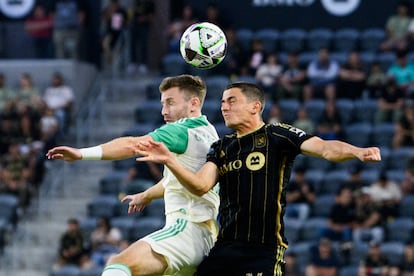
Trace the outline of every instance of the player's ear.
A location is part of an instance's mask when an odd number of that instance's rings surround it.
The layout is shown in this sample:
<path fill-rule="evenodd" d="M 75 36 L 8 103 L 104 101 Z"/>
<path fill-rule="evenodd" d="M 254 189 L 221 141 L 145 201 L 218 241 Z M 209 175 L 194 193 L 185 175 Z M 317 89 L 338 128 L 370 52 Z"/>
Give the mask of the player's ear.
<path fill-rule="evenodd" d="M 252 107 L 252 113 L 260 113 L 262 108 L 262 106 L 260 102 L 261 101 L 254 101 Z"/>

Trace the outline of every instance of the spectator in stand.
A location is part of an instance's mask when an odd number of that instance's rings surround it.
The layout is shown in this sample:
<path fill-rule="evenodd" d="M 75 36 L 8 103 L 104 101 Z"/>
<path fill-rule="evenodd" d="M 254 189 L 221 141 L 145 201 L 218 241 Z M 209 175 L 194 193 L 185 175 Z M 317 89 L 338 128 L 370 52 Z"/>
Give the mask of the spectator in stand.
<path fill-rule="evenodd" d="M 378 124 L 388 122 L 396 123 L 400 118 L 402 114 L 402 110 L 404 105 L 404 93 L 396 84 L 394 79 L 389 79 L 385 88 L 381 93 L 378 99 L 378 107 L 375 116 L 375 122 Z"/>
<path fill-rule="evenodd" d="M 369 189 L 365 187 L 356 193 L 354 195 L 356 206 L 356 220 L 353 229 L 353 240 L 356 244 L 364 242 L 373 241 L 380 243 L 384 240 L 384 222 L 378 209 L 378 205 L 373 202 Z"/>
<path fill-rule="evenodd" d="M 54 22 L 53 27 L 53 37 L 55 52 L 55 58 L 61 59 L 65 59 L 69 58 L 74 59 L 78 58 L 78 49 L 80 32 L 84 24 L 86 13 L 85 15 L 84 1 L 76 0 L 54 0 L 53 15 Z"/>
<path fill-rule="evenodd" d="M 297 257 L 296 253 L 292 252 L 287 252 L 285 256 L 285 267 L 284 276 L 296 276 L 300 275 L 300 272 L 299 265 L 297 262 Z"/>
<path fill-rule="evenodd" d="M 385 88 L 389 78 L 388 77 L 387 75 L 383 70 L 379 62 L 377 61 L 376 61 L 371 64 L 369 73 L 367 79 L 367 81 L 366 85 L 368 90 L 368 95 L 369 97 L 374 99 L 378 98 Z"/>
<path fill-rule="evenodd" d="M 74 218 L 70 218 L 67 222 L 67 229 L 62 235 L 60 239 L 57 267 L 56 266 L 57 271 L 62 266 L 71 264 L 74 265 L 79 265 L 82 256 L 84 252 L 84 239 L 78 220 Z"/>
<path fill-rule="evenodd" d="M 286 210 L 285 215 L 288 217 L 294 217 L 304 221 L 310 216 L 312 209 L 316 196 L 313 185 L 307 181 L 305 177 L 306 169 L 303 167 L 297 167 L 294 172 L 294 178 L 287 187 L 286 194 Z"/>
<path fill-rule="evenodd" d="M 100 266 L 104 266 L 111 255 L 118 253 L 121 243 L 123 237 L 121 231 L 117 227 L 113 227 L 111 224 L 110 218 L 104 217 L 100 217 L 97 222 L 96 228 L 92 232 L 90 237 L 91 247 L 92 252 L 91 257 L 94 262 Z"/>
<path fill-rule="evenodd" d="M 226 17 L 222 16 L 222 12 L 219 7 L 217 3 L 210 2 L 207 6 L 205 17 L 204 17 L 203 21 L 212 23 L 218 26 L 223 29 L 227 29 L 229 26 L 229 22 L 227 22 Z"/>
<path fill-rule="evenodd" d="M 258 66 L 255 74 L 255 78 L 258 85 L 262 88 L 265 93 L 267 99 L 270 99 L 272 94 L 275 94 L 283 68 L 279 61 L 278 57 L 274 52 L 266 56 L 265 62 Z"/>
<path fill-rule="evenodd" d="M 404 92 L 405 96 L 410 96 L 414 91 L 414 64 L 408 61 L 407 56 L 407 50 L 401 50 L 397 52 L 397 57 L 396 61 L 388 70 L 387 75 L 395 80 L 398 87 Z"/>
<path fill-rule="evenodd" d="M 368 189 L 374 203 L 378 205 L 380 210 L 382 219 L 392 219 L 398 216 L 399 207 L 401 202 L 402 196 L 402 192 L 401 188 L 398 183 L 392 180 L 388 179 L 385 171 L 382 171 L 380 175 L 378 180 L 372 183 Z"/>
<path fill-rule="evenodd" d="M 377 242 L 373 241 L 369 243 L 369 248 L 367 256 L 360 262 L 359 267 L 359 276 L 384 276 L 389 275 L 389 261 L 387 257 L 381 253 L 381 244 Z"/>
<path fill-rule="evenodd" d="M 313 134 L 315 131 L 315 124 L 308 116 L 307 109 L 303 106 L 301 106 L 297 111 L 297 119 L 291 124 L 295 127 L 303 130 L 307 133 L 309 134 Z"/>
<path fill-rule="evenodd" d="M 307 78 L 309 79 L 309 83 L 304 86 L 304 96 L 303 94 L 304 102 L 314 98 L 323 98 L 329 101 L 335 100 L 336 96 L 336 85 L 337 79 L 339 75 L 339 71 L 340 67 L 338 63 L 330 58 L 330 54 L 328 48 L 323 48 L 318 51 L 318 55 L 317 59 L 310 62 L 307 68 Z"/>
<path fill-rule="evenodd" d="M 155 4 L 153 0 L 134 0 L 131 13 L 132 13 L 132 17 L 130 21 L 130 38 L 131 60 L 132 65 L 129 67 L 133 70 L 138 69 L 138 72 L 143 73 L 147 73 L 148 60 L 147 58 L 149 54 L 148 51 L 148 47 L 150 31 L 154 20 L 156 10 L 155 9 Z"/>
<path fill-rule="evenodd" d="M 330 240 L 326 238 L 321 238 L 316 246 L 312 246 L 310 250 L 310 260 L 306 267 L 306 276 L 337 276 L 341 265 L 341 261 L 339 257 L 336 253 L 334 249 Z"/>
<path fill-rule="evenodd" d="M 316 135 L 324 139 L 330 140 L 337 139 L 341 139 L 343 135 L 342 119 L 334 101 L 327 101 L 325 105 L 325 109 L 318 120 L 316 124 Z"/>
<path fill-rule="evenodd" d="M 169 43 L 168 51 L 172 53 L 179 52 L 180 48 L 180 40 L 182 35 L 187 28 L 193 24 L 197 22 L 197 20 L 195 17 L 193 7 L 190 5 L 185 5 L 182 10 L 181 17 L 177 18 L 173 18 L 173 20 L 169 23 L 168 30 L 168 45 Z"/>
<path fill-rule="evenodd" d="M 35 53 L 35 58 L 43 59 L 47 59 L 52 58 L 52 42 L 53 22 L 53 18 L 48 13 L 48 12 L 44 6 L 38 3 L 33 10 L 32 14 L 25 22 L 24 26 L 26 31 L 32 39 L 34 47 Z"/>
<path fill-rule="evenodd" d="M 348 188 L 343 186 L 337 193 L 335 197 L 335 202 L 330 211 L 329 218 L 328 216 L 327 226 L 321 228 L 320 237 L 323 238 L 329 238 L 330 240 L 340 242 L 342 254 L 345 261 L 349 262 L 350 255 L 352 247 L 352 228 L 355 223 L 355 210 L 356 212 L 352 191 Z"/>
<path fill-rule="evenodd" d="M 385 51 L 390 51 L 397 50 L 406 49 L 407 45 L 407 37 L 409 33 L 408 30 L 411 21 L 410 10 L 409 4 L 405 1 L 400 1 L 397 6 L 396 14 L 391 15 L 387 20 L 385 28 L 387 35 L 386 39 L 380 46 L 380 50 Z"/>
<path fill-rule="evenodd" d="M 297 53 L 292 52 L 288 54 L 287 60 L 287 64 L 282 73 L 280 80 L 280 84 L 276 95 L 274 95 L 273 100 L 278 101 L 276 100 L 287 98 L 291 98 L 296 99 L 302 101 L 303 93 L 303 88 L 305 84 L 306 80 L 306 68 L 300 65 Z"/>
<path fill-rule="evenodd" d="M 248 63 L 247 67 L 248 71 L 248 75 L 255 76 L 257 70 L 261 64 L 265 61 L 267 53 L 266 54 L 264 49 L 262 41 L 258 39 L 253 39 L 251 43 L 251 49 L 249 54 L 248 55 Z"/>
<path fill-rule="evenodd" d="M 32 192 L 32 188 L 30 185 L 29 180 L 31 176 L 31 172 L 29 169 L 29 164 L 27 158 L 21 153 L 20 149 L 19 144 L 13 143 L 9 145 L 7 154 L 1 157 L 2 176 L 1 191 L 3 193 L 15 195 L 18 199 L 19 205 L 22 209 L 26 208 L 30 203 L 31 196 Z"/>
<path fill-rule="evenodd" d="M 101 19 L 105 29 L 103 35 L 102 44 L 104 59 L 106 65 L 111 65 L 113 61 L 114 56 L 114 52 L 119 44 L 124 42 L 124 31 L 126 31 L 127 24 L 128 18 L 126 9 L 121 5 L 119 0 L 111 0 L 109 4 L 105 7 L 102 13 Z"/>
<path fill-rule="evenodd" d="M 0 113 L 3 113 L 5 108 L 10 102 L 10 101 L 14 95 L 15 94 L 14 91 L 7 86 L 7 81 L 6 76 L 2 73 L 0 71 Z"/>
<path fill-rule="evenodd" d="M 410 243 L 406 243 L 404 247 L 404 251 L 403 258 L 400 263 L 391 265 L 390 272 L 390 276 L 410 276 L 414 275 L 414 246 Z"/>
<path fill-rule="evenodd" d="M 74 101 L 74 94 L 73 89 L 69 86 L 65 84 L 64 78 L 62 74 L 57 72 L 52 75 L 51 85 L 47 87 L 43 96 L 43 99 L 47 107 L 51 109 L 54 113 L 58 120 L 59 124 L 60 130 L 64 132 L 66 131 L 69 125 L 70 121 L 71 111 Z"/>
<path fill-rule="evenodd" d="M 227 48 L 226 57 L 223 61 L 221 66 L 216 67 L 215 70 L 220 69 L 224 75 L 228 76 L 232 79 L 237 78 L 237 76 L 241 75 L 241 70 L 246 63 L 247 63 L 246 58 L 245 50 L 241 45 L 238 40 L 237 33 L 235 29 L 231 27 L 224 30 L 227 40 Z"/>
<path fill-rule="evenodd" d="M 343 187 L 345 187 L 350 188 L 353 194 L 360 194 L 363 187 L 366 187 L 370 185 L 370 183 L 362 179 L 362 166 L 358 165 L 354 165 L 349 168 L 349 179 L 344 182 Z"/>
<path fill-rule="evenodd" d="M 270 108 L 269 115 L 267 119 L 267 122 L 271 124 L 275 124 L 279 123 L 283 121 L 283 116 L 282 111 L 280 107 L 277 103 L 272 103 L 271 107 Z"/>
<path fill-rule="evenodd" d="M 19 86 L 16 90 L 16 94 L 15 96 L 19 110 L 26 110 L 27 108 L 35 112 L 39 112 L 43 108 L 44 104 L 39 90 L 34 84 L 32 77 L 29 73 L 22 73 L 19 80 Z"/>
<path fill-rule="evenodd" d="M 338 98 L 345 98 L 349 99 L 356 100 L 361 98 L 366 84 L 366 79 L 367 77 L 365 72 L 364 67 L 360 59 L 358 51 L 353 51 L 348 54 L 348 58 L 346 63 L 341 67 L 339 71 L 338 86 Z"/>
<path fill-rule="evenodd" d="M 405 100 L 405 102 L 402 115 L 396 124 L 395 130 L 392 142 L 392 147 L 395 149 L 402 147 L 410 147 L 414 145 L 414 103 L 410 100 Z"/>
<path fill-rule="evenodd" d="M 404 178 L 401 183 L 400 185 L 402 190 L 403 195 L 405 195 L 414 194 L 414 158 L 410 158 L 407 163 L 406 168 L 405 166 Z"/>

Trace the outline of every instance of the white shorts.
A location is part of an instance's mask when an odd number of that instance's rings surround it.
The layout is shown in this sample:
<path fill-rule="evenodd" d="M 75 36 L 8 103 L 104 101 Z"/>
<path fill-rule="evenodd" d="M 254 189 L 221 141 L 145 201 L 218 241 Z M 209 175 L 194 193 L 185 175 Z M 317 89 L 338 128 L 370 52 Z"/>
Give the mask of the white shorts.
<path fill-rule="evenodd" d="M 167 218 L 166 225 L 161 229 L 146 236 L 141 239 L 146 242 L 152 247 L 153 251 L 164 256 L 168 264 L 168 266 L 163 275 L 177 275 L 182 276 L 193 275 L 197 267 L 208 254 L 213 246 L 216 237 L 205 223 L 194 223 L 181 218 Z"/>

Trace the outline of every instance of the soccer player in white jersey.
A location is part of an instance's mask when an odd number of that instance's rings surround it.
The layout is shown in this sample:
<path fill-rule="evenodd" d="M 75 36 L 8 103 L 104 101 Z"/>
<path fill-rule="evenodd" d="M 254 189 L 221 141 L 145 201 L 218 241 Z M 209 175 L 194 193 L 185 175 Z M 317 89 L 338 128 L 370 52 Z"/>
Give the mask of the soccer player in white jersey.
<path fill-rule="evenodd" d="M 133 243 L 127 248 L 118 254 L 110 258 L 101 276 L 172 275 L 193 275 L 197 266 L 209 252 L 213 245 L 217 235 L 217 228 L 216 218 L 218 213 L 219 197 L 216 187 L 202 197 L 195 196 L 180 184 L 168 168 L 165 168 L 162 180 L 144 192 L 126 196 L 122 201 L 129 201 L 129 213 L 141 210 L 154 199 L 164 197 L 165 202 L 166 224 L 163 228 Z M 46 156 L 50 159 L 59 159 L 67 161 L 86 160 L 117 160 L 135 156 L 135 146 L 140 141 L 156 141 L 164 143 L 177 157 L 183 166 L 195 172 L 200 168 L 205 161 L 210 145 L 218 139 L 216 130 L 201 113 L 201 110 L 206 93 L 205 83 L 198 77 L 189 75 L 164 78 L 160 85 L 162 112 L 166 124 L 144 136 L 136 137 L 123 137 L 114 139 L 101 145 L 80 149 L 64 146 L 59 146 L 49 150 Z"/>

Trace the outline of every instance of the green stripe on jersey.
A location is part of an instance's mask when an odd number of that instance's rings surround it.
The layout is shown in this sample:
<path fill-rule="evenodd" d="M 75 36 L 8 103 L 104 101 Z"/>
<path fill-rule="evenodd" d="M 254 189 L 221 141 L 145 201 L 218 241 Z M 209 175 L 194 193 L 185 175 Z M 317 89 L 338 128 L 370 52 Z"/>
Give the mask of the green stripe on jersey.
<path fill-rule="evenodd" d="M 187 225 L 188 221 L 183 219 L 177 219 L 176 224 L 173 225 L 163 230 L 161 230 L 149 235 L 148 237 L 156 241 L 160 241 L 166 239 L 176 236 L 185 230 L 185 229 Z"/>
<path fill-rule="evenodd" d="M 203 126 L 208 126 L 208 121 L 204 115 L 196 118 L 184 118 L 172 123 L 164 125 L 150 133 L 149 134 L 155 141 L 162 142 L 170 151 L 178 154 L 182 154 L 186 151 L 188 143 L 188 130 L 191 129 Z"/>

